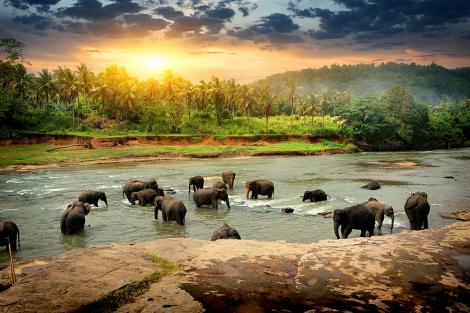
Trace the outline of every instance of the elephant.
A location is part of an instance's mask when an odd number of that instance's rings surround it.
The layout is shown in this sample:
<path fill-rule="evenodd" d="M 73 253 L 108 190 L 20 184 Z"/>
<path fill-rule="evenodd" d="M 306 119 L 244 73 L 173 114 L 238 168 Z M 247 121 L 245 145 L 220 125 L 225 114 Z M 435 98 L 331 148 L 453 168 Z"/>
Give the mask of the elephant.
<path fill-rule="evenodd" d="M 218 189 L 211 187 L 199 189 L 193 194 L 193 198 L 198 208 L 204 205 L 211 205 L 213 209 L 218 209 L 218 200 L 223 200 L 226 204 L 229 210 L 230 208 L 229 198 L 226 189 Z"/>
<path fill-rule="evenodd" d="M 191 186 L 193 187 L 193 191 L 196 192 L 196 190 L 203 188 L 204 188 L 204 178 L 201 176 L 195 176 L 190 178 L 189 179 L 188 189 L 188 193 L 189 195 L 191 190 Z"/>
<path fill-rule="evenodd" d="M 375 181 L 372 181 L 370 182 L 360 188 L 371 190 L 376 190 L 381 188 L 381 186 L 379 182 Z"/>
<path fill-rule="evenodd" d="M 92 204 L 96 207 L 98 207 L 98 201 L 101 200 L 105 202 L 106 206 L 108 206 L 107 199 L 105 192 L 88 190 L 89 191 L 83 191 L 79 194 L 78 201 L 80 201 L 84 203 Z"/>
<path fill-rule="evenodd" d="M 138 201 L 140 206 L 144 206 L 147 204 L 154 204 L 155 198 L 159 195 L 158 192 L 153 189 L 144 189 L 139 191 L 131 193 L 131 201 L 132 205 L 135 205 L 135 202 Z"/>
<path fill-rule="evenodd" d="M 289 207 L 285 207 L 287 208 L 282 208 L 281 211 L 283 213 L 287 213 L 287 214 L 295 212 L 294 211 L 294 209 Z"/>
<path fill-rule="evenodd" d="M 258 179 L 260 180 L 248 181 L 246 183 L 246 198 L 250 200 L 249 194 L 251 190 L 251 199 L 258 199 L 258 195 L 264 195 L 268 196 L 269 199 L 271 199 L 273 194 L 274 194 L 274 185 L 271 181 L 262 179 Z"/>
<path fill-rule="evenodd" d="M 61 227 L 61 232 L 69 235 L 77 233 L 79 231 L 84 229 L 85 221 L 85 216 L 88 215 L 91 209 L 89 204 L 78 201 L 74 201 L 71 205 L 70 203 L 67 208 L 61 217 L 60 223 Z"/>
<path fill-rule="evenodd" d="M 213 188 L 222 189 L 223 189 L 227 190 L 227 186 L 224 182 L 220 181 L 217 181 L 217 182 L 213 184 Z"/>
<path fill-rule="evenodd" d="M 375 222 L 375 217 L 373 213 L 369 210 L 365 204 L 360 204 L 342 209 L 338 209 L 334 210 L 333 214 L 334 226 L 334 231 L 338 240 L 340 237 L 337 229 L 341 226 L 341 236 L 344 240 L 347 238 L 353 229 L 361 229 L 361 237 L 365 237 L 366 232 L 368 230 L 369 236 L 373 236 L 374 232 Z"/>
<path fill-rule="evenodd" d="M 162 217 L 163 221 L 168 221 L 172 220 L 177 222 L 178 224 L 183 225 L 185 224 L 185 216 L 187 211 L 185 206 L 183 202 L 175 197 L 169 196 L 167 197 L 157 196 L 154 203 L 155 207 L 154 216 L 156 221 L 158 218 L 158 210 L 162 210 Z"/>
<path fill-rule="evenodd" d="M 366 203 L 365 204 L 369 210 L 373 213 L 378 224 L 378 229 L 381 229 L 385 215 L 391 218 L 391 225 L 390 230 L 393 230 L 394 222 L 394 211 L 392 206 L 388 204 L 379 201 L 374 198 L 369 198 L 368 202 Z"/>
<path fill-rule="evenodd" d="M 326 201 L 329 196 L 322 190 L 316 189 L 318 190 L 309 191 L 305 191 L 304 196 L 303 194 L 303 199 L 302 201 L 310 200 L 311 202 Z"/>
<path fill-rule="evenodd" d="M 124 194 L 130 203 L 131 201 L 131 193 L 139 191 L 145 189 L 152 189 L 158 192 L 160 192 L 159 190 L 157 181 L 154 179 L 147 181 L 147 182 L 139 180 L 133 180 L 128 182 L 123 188 L 123 197 L 124 199 Z"/>
<path fill-rule="evenodd" d="M 410 223 L 410 229 L 413 230 L 428 229 L 428 215 L 430 211 L 430 206 L 427 200 L 427 194 L 424 192 L 417 192 L 412 194 L 406 201 L 404 208 Z"/>
<path fill-rule="evenodd" d="M 224 223 L 223 226 L 215 230 L 212 236 L 211 241 L 215 241 L 219 239 L 236 239 L 240 240 L 241 238 L 239 234 L 235 229 L 231 227 L 226 223 Z"/>
<path fill-rule="evenodd" d="M 7 220 L 0 220 L 0 246 L 5 246 L 8 251 L 8 243 L 10 243 L 10 246 L 13 251 L 17 251 L 17 246 L 16 244 L 18 239 L 18 246 L 21 247 L 20 240 L 20 234 L 19 229 L 15 223 L 11 221 Z"/>
<path fill-rule="evenodd" d="M 233 186 L 236 174 L 232 171 L 230 170 L 226 170 L 222 172 L 222 178 L 224 183 L 227 184 L 229 189 L 232 190 L 233 190 Z"/>

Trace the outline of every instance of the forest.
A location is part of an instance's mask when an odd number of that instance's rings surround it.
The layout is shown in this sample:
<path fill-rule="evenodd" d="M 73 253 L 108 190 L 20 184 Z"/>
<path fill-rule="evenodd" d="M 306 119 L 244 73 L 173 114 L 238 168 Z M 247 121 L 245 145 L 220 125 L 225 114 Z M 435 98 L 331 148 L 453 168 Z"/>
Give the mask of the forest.
<path fill-rule="evenodd" d="M 325 138 L 345 138 L 363 147 L 382 150 L 462 146 L 470 139 L 470 75 L 468 69 L 448 70 L 437 65 L 424 66 L 400 64 L 338 66 L 276 75 L 251 84 L 240 84 L 232 79 L 224 80 L 216 77 L 194 83 L 168 69 L 160 77 L 142 80 L 129 74 L 125 67 L 110 65 L 101 72 L 95 73 L 82 63 L 73 68 L 43 69 L 37 73 L 29 73 L 27 69 L 28 61 L 24 59 L 24 44 L 14 39 L 5 37 L 0 43 L 3 54 L 0 64 L 0 137 L 17 137 L 24 133 L 64 133 L 97 135 L 162 134 L 212 135 L 304 134 Z M 385 77 L 409 77 L 397 83 L 386 79 L 378 80 L 378 74 Z M 368 89 L 364 87 L 368 81 L 378 81 Z M 432 90 L 430 97 L 423 96 L 423 90 Z M 342 82 L 333 86 L 327 84 L 331 81 Z M 351 82 L 357 71 L 362 73 Z M 379 83 L 384 90 L 376 89 Z M 307 79 L 310 85 L 305 88 Z"/>

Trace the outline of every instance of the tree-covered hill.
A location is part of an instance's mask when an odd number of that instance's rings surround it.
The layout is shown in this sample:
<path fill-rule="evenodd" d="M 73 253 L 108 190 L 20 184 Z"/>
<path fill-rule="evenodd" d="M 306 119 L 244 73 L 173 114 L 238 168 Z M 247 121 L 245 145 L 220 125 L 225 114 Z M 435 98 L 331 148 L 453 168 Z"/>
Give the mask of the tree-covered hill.
<path fill-rule="evenodd" d="M 340 91 L 349 91 L 355 95 L 378 95 L 388 88 L 393 85 L 399 85 L 410 91 L 416 99 L 428 102 L 436 102 L 446 96 L 454 100 L 459 100 L 470 97 L 470 68 L 448 69 L 435 64 L 425 66 L 416 64 L 390 63 L 384 63 L 380 65 L 369 64 L 349 65 L 333 65 L 316 69 L 307 69 L 272 75 L 254 83 L 254 85 L 269 85 L 275 94 L 286 94 L 286 81 L 295 80 L 301 94 L 306 95 L 313 93 L 318 93 L 324 89 L 334 89 Z"/>

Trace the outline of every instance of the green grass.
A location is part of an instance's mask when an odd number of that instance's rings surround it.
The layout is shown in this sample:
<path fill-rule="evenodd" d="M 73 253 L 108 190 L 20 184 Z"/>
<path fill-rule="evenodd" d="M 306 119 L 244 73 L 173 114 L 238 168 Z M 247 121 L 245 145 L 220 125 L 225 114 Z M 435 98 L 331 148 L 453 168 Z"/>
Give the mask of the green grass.
<path fill-rule="evenodd" d="M 161 278 L 174 272 L 180 268 L 178 264 L 173 263 L 163 258 L 157 256 L 151 253 L 147 253 L 147 257 L 158 266 L 158 271 L 144 277 L 141 280 L 130 283 L 118 289 L 91 303 L 74 310 L 75 313 L 85 313 L 92 312 L 96 313 L 113 312 L 121 306 L 134 301 L 139 296 L 149 290 L 151 284 L 158 282 Z"/>
<path fill-rule="evenodd" d="M 207 145 L 173 146 L 153 145 L 145 145 L 126 147 L 103 148 L 93 149 L 73 148 L 61 149 L 48 152 L 47 150 L 57 146 L 45 144 L 41 144 L 14 146 L 0 146 L 0 166 L 17 165 L 35 165 L 53 163 L 86 161 L 122 158 L 123 157 L 146 157 L 172 155 L 187 157 L 196 156 L 244 153 L 269 152 L 293 152 L 304 151 L 345 150 L 354 151 L 355 147 L 349 144 L 343 144 L 325 140 L 321 142 L 312 144 L 302 141 L 288 141 L 262 146 L 241 146 Z"/>

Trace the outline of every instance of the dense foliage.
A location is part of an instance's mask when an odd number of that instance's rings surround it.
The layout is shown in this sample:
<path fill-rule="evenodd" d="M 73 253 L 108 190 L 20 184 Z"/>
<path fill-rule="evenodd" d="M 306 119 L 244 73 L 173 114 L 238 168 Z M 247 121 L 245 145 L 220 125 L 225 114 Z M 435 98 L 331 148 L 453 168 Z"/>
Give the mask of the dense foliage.
<path fill-rule="evenodd" d="M 267 134 L 309 134 L 321 137 L 344 137 L 353 139 L 356 143 L 378 149 L 396 149 L 462 145 L 470 136 L 470 99 L 455 100 L 447 96 L 432 104 L 425 104 L 400 85 L 391 85 L 378 95 L 358 95 L 348 90 L 323 89 L 319 92 L 306 94 L 300 83 L 292 77 L 286 78 L 279 86 L 279 80 L 266 79 L 264 84 L 242 85 L 232 80 L 224 80 L 214 77 L 209 81 L 202 80 L 195 84 L 167 70 L 159 80 L 152 78 L 142 81 L 130 75 L 125 68 L 113 64 L 97 75 L 89 70 L 85 64 L 81 64 L 74 69 L 60 67 L 51 72 L 45 68 L 35 75 L 28 73 L 24 65 L 23 45 L 11 38 L 0 42 L 6 56 L 0 63 L 0 137 L 9 137 L 25 131 L 47 132 L 110 133 L 132 133 L 153 134 L 170 133 L 232 135 Z M 340 68 L 347 73 L 343 77 L 346 86 L 350 76 L 347 69 L 375 68 L 365 65 Z M 396 75 L 396 65 L 387 65 L 392 67 L 391 76 Z M 380 68 L 384 74 L 385 65 Z"/>
<path fill-rule="evenodd" d="M 403 64 L 390 62 L 378 65 L 370 64 L 346 65 L 335 65 L 327 66 L 317 69 L 307 69 L 272 75 L 255 83 L 254 85 L 270 85 L 275 95 L 283 92 L 286 80 L 296 80 L 301 94 L 306 95 L 313 93 L 319 93 L 323 90 L 328 89 L 343 91 L 347 91 L 355 95 L 379 95 L 392 85 L 400 85 L 410 92 L 418 101 L 437 102 L 445 96 L 455 100 L 460 100 L 470 97 L 470 68 L 448 69 L 433 63 L 426 66 L 414 64 Z"/>

